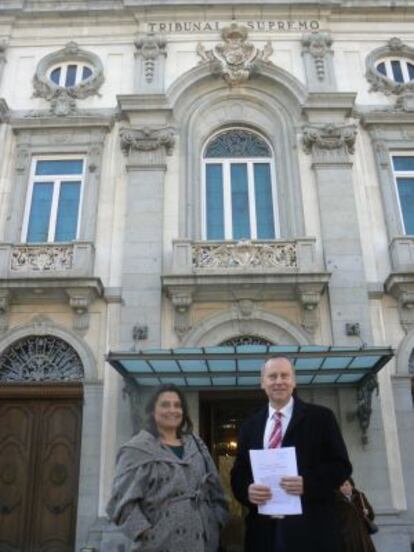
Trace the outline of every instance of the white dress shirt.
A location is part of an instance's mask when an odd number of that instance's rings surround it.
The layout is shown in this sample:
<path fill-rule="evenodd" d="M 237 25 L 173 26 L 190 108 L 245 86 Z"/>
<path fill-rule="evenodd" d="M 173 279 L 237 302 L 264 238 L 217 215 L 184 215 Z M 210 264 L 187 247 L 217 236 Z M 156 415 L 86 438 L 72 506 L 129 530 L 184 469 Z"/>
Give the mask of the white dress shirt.
<path fill-rule="evenodd" d="M 278 411 L 282 414 L 281 423 L 282 421 L 282 440 L 291 419 L 293 411 L 294 401 L 292 396 L 289 401 L 283 408 Z M 268 408 L 269 412 L 265 428 L 263 442 L 263 448 L 269 448 L 269 439 L 276 421 L 273 418 L 273 416 L 276 411 L 270 404 Z"/>

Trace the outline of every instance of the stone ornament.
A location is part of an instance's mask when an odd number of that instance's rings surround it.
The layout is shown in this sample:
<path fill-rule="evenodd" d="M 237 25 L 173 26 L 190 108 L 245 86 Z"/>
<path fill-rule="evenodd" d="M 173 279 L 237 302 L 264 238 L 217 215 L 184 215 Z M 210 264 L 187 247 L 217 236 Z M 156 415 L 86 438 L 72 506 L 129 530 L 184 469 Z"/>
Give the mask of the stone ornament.
<path fill-rule="evenodd" d="M 338 125 L 330 123 L 332 124 L 320 125 L 310 125 L 303 127 L 303 145 L 305 153 L 312 153 L 315 148 L 319 150 L 329 151 L 336 150 L 343 150 L 349 154 L 353 154 L 357 133 L 357 129 L 356 125 Z"/>
<path fill-rule="evenodd" d="M 46 56 L 39 62 L 33 79 L 34 97 L 40 97 L 50 102 L 52 113 L 58 116 L 64 116 L 73 115 L 76 110 L 76 99 L 84 99 L 92 95 L 99 95 L 98 91 L 104 81 L 104 75 L 103 66 L 98 56 L 88 51 L 80 49 L 76 42 L 69 42 L 63 49 Z M 86 79 L 73 86 L 67 87 L 60 86 L 51 81 L 47 74 L 49 69 L 53 66 L 64 62 L 83 62 L 93 67 L 92 75 Z"/>
<path fill-rule="evenodd" d="M 167 155 L 172 155 L 174 144 L 175 146 L 175 129 L 171 127 L 154 128 L 146 127 L 140 128 L 122 128 L 120 131 L 121 149 L 125 155 L 129 155 L 130 153 L 135 151 L 144 152 L 154 151 L 164 147 Z"/>
<path fill-rule="evenodd" d="M 302 39 L 303 53 L 308 52 L 314 59 L 316 73 L 318 80 L 323 81 L 326 74 L 325 57 L 328 52 L 332 54 L 331 46 L 333 41 L 328 33 L 318 32 L 305 34 Z"/>
<path fill-rule="evenodd" d="M 414 48 L 407 46 L 398 37 L 394 37 L 389 40 L 385 46 L 376 49 L 367 56 L 366 61 L 366 77 L 371 86 L 369 92 L 381 92 L 387 95 L 404 95 L 408 93 L 414 93 L 414 80 L 407 82 L 397 82 L 380 73 L 376 67 L 376 63 L 382 58 L 392 57 L 401 58 L 408 58 L 414 61 Z"/>
<path fill-rule="evenodd" d="M 248 268 L 252 269 L 281 268 L 297 268 L 297 256 L 296 245 L 292 243 L 281 244 L 275 243 L 253 243 L 249 240 L 242 240 L 236 243 L 206 243 L 193 245 L 192 252 L 193 257 L 192 261 L 194 269 L 207 269 L 211 270 L 224 269 L 244 269 Z"/>
<path fill-rule="evenodd" d="M 73 245 L 61 246 L 41 245 L 43 246 L 19 246 L 13 247 L 10 258 L 10 270 L 13 272 L 44 272 L 67 271 L 72 269 L 73 263 Z"/>
<path fill-rule="evenodd" d="M 233 23 L 229 26 L 224 28 L 221 33 L 224 43 L 218 44 L 211 50 L 207 50 L 201 43 L 198 43 L 196 52 L 201 57 L 201 63 L 205 63 L 212 64 L 213 72 L 221 75 L 230 86 L 242 84 L 250 78 L 259 60 L 267 63 L 271 63 L 269 59 L 274 51 L 269 40 L 261 51 L 251 43 L 247 42 L 248 32 L 247 27 Z"/>
<path fill-rule="evenodd" d="M 145 79 L 147 83 L 152 83 L 154 78 L 155 66 L 158 57 L 162 56 L 166 57 L 166 40 L 155 35 L 155 33 L 148 33 L 146 36 L 135 41 L 135 46 L 137 50 L 137 54 L 141 55 L 144 61 L 144 69 Z"/>
<path fill-rule="evenodd" d="M 0 357 L 0 382 L 33 382 L 56 381 L 81 381 L 84 377 L 84 370 L 79 356 L 71 346 L 63 340 L 52 335 L 32 336 L 21 339 L 9 346 Z"/>

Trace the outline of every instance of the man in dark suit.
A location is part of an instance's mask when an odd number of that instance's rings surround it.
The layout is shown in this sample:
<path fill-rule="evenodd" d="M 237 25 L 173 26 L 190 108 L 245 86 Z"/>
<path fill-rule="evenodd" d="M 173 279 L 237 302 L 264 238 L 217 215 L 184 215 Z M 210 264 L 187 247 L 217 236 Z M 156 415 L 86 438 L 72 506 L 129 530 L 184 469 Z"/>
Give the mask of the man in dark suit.
<path fill-rule="evenodd" d="M 334 491 L 350 476 L 352 469 L 341 433 L 333 413 L 325 407 L 305 403 L 292 395 L 296 386 L 293 366 L 286 357 L 270 358 L 262 367 L 261 386 L 269 400 L 269 405 L 245 421 L 240 431 L 237 455 L 231 475 L 232 489 L 237 500 L 249 508 L 246 520 L 245 552 L 337 552 L 337 524 L 334 505 Z M 298 465 L 298 476 L 284 477 L 280 483 L 285 492 L 302 497 L 302 514 L 277 518 L 258 514 L 257 507 L 271 498 L 271 490 L 267 487 L 253 482 L 249 453 L 250 449 L 272 448 L 276 446 L 295 447 Z"/>

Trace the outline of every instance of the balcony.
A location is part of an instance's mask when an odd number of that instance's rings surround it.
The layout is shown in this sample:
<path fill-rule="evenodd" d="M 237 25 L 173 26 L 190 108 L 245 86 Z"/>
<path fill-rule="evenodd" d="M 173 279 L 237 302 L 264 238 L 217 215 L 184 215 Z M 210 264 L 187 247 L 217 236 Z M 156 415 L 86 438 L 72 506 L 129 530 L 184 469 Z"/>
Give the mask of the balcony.
<path fill-rule="evenodd" d="M 87 329 L 89 322 L 88 308 L 91 303 L 103 294 L 103 287 L 101 281 L 93 276 L 94 264 L 94 245 L 89 242 L 72 242 L 70 243 L 36 244 L 12 244 L 4 243 L 0 244 L 0 314 L 3 318 L 2 325 L 5 326 L 5 318 L 11 304 L 22 304 L 42 301 L 53 302 L 68 302 L 74 312 L 74 329 L 83 330 Z"/>
<path fill-rule="evenodd" d="M 311 238 L 288 240 L 274 240 L 252 241 L 248 240 L 219 242 L 205 241 L 177 240 L 173 241 L 173 251 L 171 271 L 162 276 L 164 290 L 172 302 L 176 313 L 175 329 L 180 333 L 180 324 L 188 327 L 188 312 L 193 302 L 207 302 L 230 301 L 247 299 L 253 301 L 298 301 L 307 314 L 315 311 L 321 296 L 329 280 L 329 275 L 317 259 L 315 248 L 316 239 Z"/>

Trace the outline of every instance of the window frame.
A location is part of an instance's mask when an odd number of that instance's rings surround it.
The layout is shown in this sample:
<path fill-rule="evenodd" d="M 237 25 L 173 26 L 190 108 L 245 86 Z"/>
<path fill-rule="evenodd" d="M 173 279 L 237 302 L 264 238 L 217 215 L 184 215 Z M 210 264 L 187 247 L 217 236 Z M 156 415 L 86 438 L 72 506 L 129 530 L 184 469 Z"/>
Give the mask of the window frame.
<path fill-rule="evenodd" d="M 275 236 L 267 239 L 276 239 L 280 238 L 280 220 L 277 193 L 277 184 L 275 162 L 275 155 L 272 147 L 268 140 L 259 133 L 249 128 L 243 127 L 231 127 L 229 128 L 221 129 L 209 136 L 202 149 L 201 178 L 202 189 L 201 208 L 201 229 L 202 239 L 208 241 L 207 234 L 206 170 L 207 164 L 221 164 L 223 168 L 223 203 L 224 225 L 224 236 L 222 240 L 210 240 L 213 241 L 228 241 L 237 239 L 232 236 L 233 219 L 231 193 L 231 165 L 235 163 L 247 165 L 247 177 L 250 231 L 250 237 L 245 238 L 251 240 L 262 239 L 257 237 L 257 221 L 256 204 L 254 180 L 254 164 L 265 163 L 269 164 L 271 184 L 273 215 L 274 232 Z M 266 143 L 272 155 L 271 157 L 242 157 L 206 158 L 205 153 L 210 143 L 219 135 L 234 130 L 241 130 L 251 132 Z"/>
<path fill-rule="evenodd" d="M 389 153 L 393 179 L 395 193 L 396 193 L 399 214 L 402 227 L 405 236 L 414 236 L 414 234 L 410 234 L 406 231 L 406 227 L 403 214 L 398 186 L 397 179 L 403 177 L 414 178 L 414 171 L 399 171 L 394 168 L 393 157 L 410 157 L 414 159 L 414 151 L 406 151 L 391 150 Z"/>
<path fill-rule="evenodd" d="M 31 160 L 28 185 L 24 210 L 21 238 L 21 243 L 29 243 L 27 239 L 33 195 L 34 185 L 39 182 L 49 182 L 53 181 L 53 189 L 51 207 L 48 229 L 48 237 L 46 242 L 29 242 L 32 243 L 68 243 L 66 242 L 55 242 L 57 216 L 58 212 L 60 192 L 62 181 L 67 182 L 71 181 L 76 182 L 80 180 L 80 187 L 78 211 L 75 237 L 73 241 L 78 241 L 81 227 L 81 220 L 86 174 L 86 169 L 87 157 L 83 154 L 71 154 L 59 155 L 55 154 L 53 155 L 34 155 Z M 55 175 L 35 175 L 36 166 L 38 161 L 59 161 L 63 160 L 65 161 L 74 160 L 82 160 L 82 174 Z"/>
<path fill-rule="evenodd" d="M 397 84 L 405 84 L 413 82 L 414 78 L 412 80 L 409 75 L 408 64 L 414 65 L 414 60 L 404 57 L 387 57 L 381 58 L 375 62 L 375 68 L 378 72 L 382 74 L 377 67 L 384 62 L 386 74 L 382 76 L 388 79 Z M 401 72 L 403 76 L 403 80 L 401 83 L 394 78 L 394 74 L 392 68 L 391 63 L 396 61 L 400 64 Z"/>
<path fill-rule="evenodd" d="M 64 89 L 74 88 L 89 81 L 93 79 L 95 74 L 95 70 L 94 66 L 83 61 L 75 60 L 69 60 L 67 61 L 63 61 L 50 66 L 47 70 L 46 74 L 49 81 L 60 88 L 66 88 Z M 70 86 L 65 85 L 67 75 L 68 67 L 75 65 L 77 66 L 76 73 L 74 84 Z M 61 71 L 59 83 L 55 83 L 51 78 L 52 72 L 60 67 Z M 84 67 L 86 67 L 92 72 L 87 78 L 82 80 L 81 78 Z"/>

